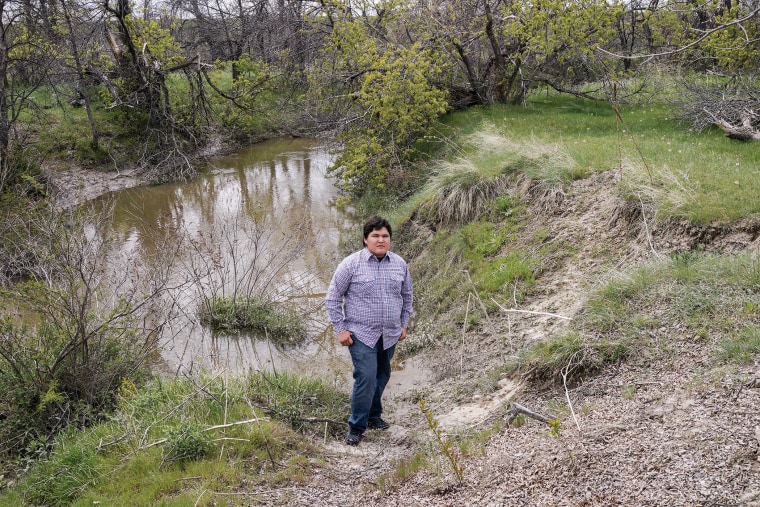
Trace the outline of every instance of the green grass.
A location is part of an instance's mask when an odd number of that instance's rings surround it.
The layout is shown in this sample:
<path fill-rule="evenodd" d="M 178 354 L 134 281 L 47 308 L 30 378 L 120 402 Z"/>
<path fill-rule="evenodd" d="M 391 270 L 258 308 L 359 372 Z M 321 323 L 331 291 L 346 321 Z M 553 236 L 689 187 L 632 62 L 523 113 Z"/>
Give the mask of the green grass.
<path fill-rule="evenodd" d="M 722 339 L 719 344 L 717 354 L 720 361 L 728 363 L 752 364 L 757 357 L 760 356 L 760 326 L 756 325 L 749 325 L 739 329 L 737 333 L 732 333 Z"/>
<path fill-rule="evenodd" d="M 250 490 L 257 485 L 263 487 L 303 480 L 320 461 L 318 453 L 304 434 L 322 438 L 327 434 L 332 438 L 343 432 L 342 421 L 348 409 L 348 396 L 321 382 L 297 376 L 257 373 L 228 379 L 217 376 L 155 383 L 140 391 L 127 384 L 122 387 L 119 409 L 107 420 L 84 431 L 72 430 L 59 437 L 49 458 L 34 465 L 18 484 L 0 493 L 0 505 L 91 505 L 98 503 L 113 505 L 235 505 L 260 501 Z M 327 430 L 324 423 L 315 424 L 307 421 L 314 418 L 336 420 Z"/>
<path fill-rule="evenodd" d="M 533 95 L 524 106 L 503 106 L 481 107 L 451 114 L 444 118 L 440 130 L 453 139 L 439 153 L 447 154 L 447 164 L 465 164 L 483 176 L 511 166 L 533 179 L 558 185 L 597 171 L 618 170 L 622 175 L 621 193 L 631 200 L 654 201 L 658 218 L 678 217 L 697 223 L 732 220 L 760 213 L 760 171 L 760 152 L 755 144 L 728 139 L 716 128 L 697 133 L 689 130 L 688 126 L 674 119 L 675 113 L 668 104 L 656 103 L 618 107 L 624 122 L 619 121 L 612 107 L 606 103 L 551 95 Z M 430 166 L 441 167 L 441 162 L 437 161 Z"/>
<path fill-rule="evenodd" d="M 524 352 L 519 364 L 531 363 L 545 374 L 555 377 L 571 360 L 578 363 L 577 374 L 620 361 L 668 354 L 677 343 L 703 342 L 713 352 L 709 359 L 714 363 L 745 364 L 757 359 L 760 352 L 760 307 L 760 263 L 750 255 L 724 256 L 695 252 L 691 252 L 651 261 L 623 272 L 594 290 L 585 306 L 585 311 L 575 321 L 573 331 L 565 335 L 554 336 Z"/>

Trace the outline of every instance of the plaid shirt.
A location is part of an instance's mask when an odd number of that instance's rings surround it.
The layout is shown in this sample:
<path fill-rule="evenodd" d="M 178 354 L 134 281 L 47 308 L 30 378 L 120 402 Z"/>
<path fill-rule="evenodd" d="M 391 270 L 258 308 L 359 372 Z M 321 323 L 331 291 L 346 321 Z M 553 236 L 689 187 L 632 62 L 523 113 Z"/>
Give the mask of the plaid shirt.
<path fill-rule="evenodd" d="M 387 349 L 397 343 L 402 329 L 408 327 L 412 311 L 413 294 L 411 278 L 406 262 L 399 256 L 389 251 L 380 261 L 366 248 L 348 256 L 338 266 L 330 284 L 325 301 L 330 320 L 337 334 L 349 329 L 359 341 L 370 347 L 374 347 L 382 335 L 383 341 L 383 349 Z"/>

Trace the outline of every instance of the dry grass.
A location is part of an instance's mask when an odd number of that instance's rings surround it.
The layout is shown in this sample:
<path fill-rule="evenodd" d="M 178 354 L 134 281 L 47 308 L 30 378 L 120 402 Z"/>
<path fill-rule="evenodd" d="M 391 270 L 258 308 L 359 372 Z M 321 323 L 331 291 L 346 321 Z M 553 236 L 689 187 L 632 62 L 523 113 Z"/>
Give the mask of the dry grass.
<path fill-rule="evenodd" d="M 514 184 L 514 177 L 519 176 L 540 181 L 546 187 L 551 187 L 551 193 L 555 193 L 577 173 L 575 161 L 557 145 L 545 143 L 533 138 L 518 142 L 511 140 L 500 133 L 492 126 L 465 138 L 462 150 L 467 156 L 441 162 L 439 168 L 418 197 L 419 213 L 435 223 L 464 223 L 482 216 L 490 208 L 497 197 L 505 195 Z"/>

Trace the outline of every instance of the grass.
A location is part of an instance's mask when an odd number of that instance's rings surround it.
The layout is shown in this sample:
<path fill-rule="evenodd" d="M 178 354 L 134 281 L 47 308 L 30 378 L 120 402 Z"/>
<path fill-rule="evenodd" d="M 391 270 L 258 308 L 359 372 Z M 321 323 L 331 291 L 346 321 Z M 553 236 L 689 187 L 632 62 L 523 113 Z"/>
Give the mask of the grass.
<path fill-rule="evenodd" d="M 0 505 L 90 505 L 106 502 L 110 505 L 228 505 L 243 502 L 257 503 L 255 488 L 302 481 L 321 460 L 309 436 L 318 439 L 343 433 L 343 424 L 308 423 L 312 418 L 342 420 L 348 407 L 347 396 L 321 382 L 297 376 L 256 373 L 234 378 L 206 377 L 155 383 L 139 391 L 129 385 L 122 386 L 119 409 L 108 420 L 83 431 L 71 431 L 59 437 L 49 458 L 34 465 L 20 482 L 0 494 Z"/>
<path fill-rule="evenodd" d="M 306 331 L 303 324 L 303 320 L 296 312 L 277 306 L 271 302 L 241 297 L 216 297 L 208 300 L 202 307 L 200 315 L 201 322 L 211 326 L 213 330 L 231 332 L 229 331 L 250 330 L 264 334 L 278 342 L 295 342 L 302 341 L 306 336 Z"/>
<path fill-rule="evenodd" d="M 514 166 L 522 173 L 536 180 L 559 184 L 599 171 L 618 170 L 623 176 L 621 191 L 628 199 L 654 202 L 659 220 L 674 217 L 701 224 L 732 220 L 760 214 L 760 177 L 760 153 L 754 144 L 728 139 L 717 128 L 699 132 L 690 131 L 688 126 L 674 119 L 675 112 L 665 103 L 619 106 L 622 124 L 609 104 L 548 94 L 532 96 L 525 106 L 498 106 L 475 108 L 447 115 L 439 131 L 455 141 L 443 145 L 449 165 L 463 159 L 479 174 L 488 174 L 499 168 Z"/>
<path fill-rule="evenodd" d="M 437 317 L 431 333 L 439 339 L 459 335 L 462 324 L 477 325 L 484 317 L 482 308 L 466 309 L 470 290 L 487 303 L 492 296 L 521 300 L 530 292 L 547 252 L 538 230 L 529 244 L 516 245 L 511 237 L 522 229 L 524 209 L 516 192 L 521 181 L 531 180 L 549 196 L 562 192 L 571 181 L 600 171 L 615 170 L 621 175 L 618 191 L 622 197 L 654 211 L 654 220 L 684 219 L 699 225 L 760 217 L 760 152 L 754 144 L 727 139 L 717 128 L 695 133 L 674 118 L 675 112 L 663 101 L 619 106 L 621 122 L 610 104 L 548 94 L 531 96 L 524 106 L 477 107 L 447 115 L 438 127 L 438 135 L 421 142 L 417 173 L 420 182 L 413 193 L 399 202 L 388 196 L 373 196 L 375 209 L 386 209 L 393 223 L 425 225 L 431 234 L 419 234 L 419 229 L 401 230 L 402 253 L 411 261 L 418 296 L 417 313 Z M 596 326 L 595 333 L 609 331 L 620 326 L 617 319 L 631 320 L 630 329 L 620 337 L 597 343 L 593 361 L 605 361 L 627 355 L 626 349 L 640 342 L 634 334 L 657 326 L 661 320 L 656 311 L 662 300 L 639 312 L 629 312 L 625 291 L 641 296 L 658 280 L 649 273 L 630 272 L 604 289 L 609 293 L 591 301 L 587 323 Z M 706 333 L 699 322 L 719 303 L 713 289 L 691 286 L 677 294 L 677 312 L 702 334 Z M 684 269 L 676 258 L 670 270 Z M 546 350 L 535 353 L 554 355 Z"/>
<path fill-rule="evenodd" d="M 712 364 L 750 364 L 760 353 L 760 306 L 756 303 L 760 298 L 760 262 L 750 255 L 722 256 L 698 252 L 689 252 L 653 261 L 624 271 L 595 289 L 586 304 L 584 313 L 576 320 L 573 331 L 566 335 L 555 336 L 525 352 L 520 364 L 530 363 L 547 375 L 554 376 L 571 361 L 578 361 L 577 374 L 628 358 L 639 358 L 668 354 L 675 343 L 706 345 L 711 352 Z"/>

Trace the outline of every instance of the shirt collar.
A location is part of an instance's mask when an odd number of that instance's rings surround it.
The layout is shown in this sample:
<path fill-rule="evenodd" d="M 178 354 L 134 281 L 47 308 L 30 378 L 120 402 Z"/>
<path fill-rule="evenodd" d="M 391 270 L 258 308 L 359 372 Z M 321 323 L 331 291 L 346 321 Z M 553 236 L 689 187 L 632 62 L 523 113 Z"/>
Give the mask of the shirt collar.
<path fill-rule="evenodd" d="M 377 258 L 369 251 L 369 249 L 365 246 L 363 250 L 362 256 L 363 260 L 368 261 L 373 257 Z M 391 253 L 392 252 L 388 251 L 383 259 L 378 262 L 386 261 L 391 262 Z"/>

